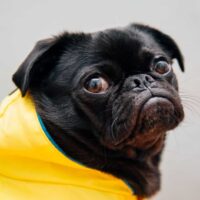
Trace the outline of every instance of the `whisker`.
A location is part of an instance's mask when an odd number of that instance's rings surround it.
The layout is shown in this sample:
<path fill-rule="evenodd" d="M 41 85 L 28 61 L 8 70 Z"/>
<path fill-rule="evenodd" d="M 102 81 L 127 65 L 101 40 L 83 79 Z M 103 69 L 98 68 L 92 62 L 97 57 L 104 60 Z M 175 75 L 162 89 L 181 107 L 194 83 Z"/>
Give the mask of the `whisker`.
<path fill-rule="evenodd" d="M 114 141 L 116 141 L 116 136 L 114 132 L 114 126 L 118 118 L 117 116 L 112 123 L 111 128 L 111 136 Z"/>
<path fill-rule="evenodd" d="M 190 99 L 183 99 L 182 97 L 182 101 L 184 108 L 185 108 L 190 111 L 194 114 L 198 114 L 199 115 L 200 114 L 198 110 L 199 110 L 200 104 L 200 102 L 197 102 Z"/>
<path fill-rule="evenodd" d="M 199 96 L 192 94 L 191 93 L 191 92 L 182 91 L 178 92 L 180 93 L 180 97 L 182 101 L 184 108 L 190 112 L 191 114 L 195 114 L 196 116 L 200 117 L 200 111 L 199 113 L 200 103 L 200 96 Z"/>
<path fill-rule="evenodd" d="M 185 97 L 181 96 L 181 98 L 183 101 L 187 101 L 195 104 L 199 106 L 200 106 L 200 101 L 196 99 L 188 98 L 190 97 Z"/>

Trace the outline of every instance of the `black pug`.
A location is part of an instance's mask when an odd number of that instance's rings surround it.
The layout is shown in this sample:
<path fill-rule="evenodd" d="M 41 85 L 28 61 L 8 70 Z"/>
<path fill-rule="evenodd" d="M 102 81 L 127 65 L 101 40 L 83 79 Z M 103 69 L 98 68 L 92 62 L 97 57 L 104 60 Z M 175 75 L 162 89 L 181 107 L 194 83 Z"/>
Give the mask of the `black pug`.
<path fill-rule="evenodd" d="M 174 129 L 183 120 L 184 112 L 178 92 L 177 80 L 172 68 L 172 59 L 177 59 L 182 71 L 184 71 L 183 57 L 177 45 L 171 37 L 151 27 L 138 24 L 133 24 L 127 27 L 116 29 L 110 29 L 94 33 L 70 33 L 66 32 L 53 38 L 39 41 L 14 75 L 13 80 L 24 96 L 28 90 L 36 105 L 36 110 L 41 117 L 47 129 L 58 146 L 69 156 L 87 166 L 113 175 L 127 181 L 129 185 L 133 188 L 137 195 L 149 197 L 156 193 L 160 187 L 160 180 L 159 163 L 165 140 L 166 131 Z"/>

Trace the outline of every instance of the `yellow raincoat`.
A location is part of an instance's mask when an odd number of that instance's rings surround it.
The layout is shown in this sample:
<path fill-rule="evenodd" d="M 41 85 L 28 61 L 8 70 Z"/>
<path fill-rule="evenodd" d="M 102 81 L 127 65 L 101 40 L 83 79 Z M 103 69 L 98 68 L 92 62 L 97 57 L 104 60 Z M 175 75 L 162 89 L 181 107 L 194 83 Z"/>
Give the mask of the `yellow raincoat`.
<path fill-rule="evenodd" d="M 41 120 L 37 115 L 32 101 L 29 94 L 22 98 L 19 89 L 11 95 L 5 98 L 0 106 L 0 200 L 136 200 L 138 199 L 131 190 L 125 183 L 125 182 L 113 176 L 84 166 L 72 160 L 62 153 L 59 148 L 52 139 L 46 130 Z"/>

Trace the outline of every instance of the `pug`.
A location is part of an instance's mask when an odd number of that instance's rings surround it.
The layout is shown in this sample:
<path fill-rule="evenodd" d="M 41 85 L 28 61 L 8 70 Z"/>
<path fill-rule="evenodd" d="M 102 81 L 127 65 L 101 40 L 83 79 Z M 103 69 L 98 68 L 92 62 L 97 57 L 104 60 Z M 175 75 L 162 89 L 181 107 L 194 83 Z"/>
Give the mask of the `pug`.
<path fill-rule="evenodd" d="M 65 154 L 86 167 L 106 173 L 123 180 L 134 190 L 135 194 L 141 197 L 150 197 L 160 190 L 160 177 L 159 164 L 165 142 L 166 132 L 177 127 L 184 118 L 184 111 L 178 91 L 178 83 L 172 67 L 173 59 L 177 59 L 180 69 L 184 71 L 183 57 L 175 41 L 169 36 L 154 28 L 140 24 L 132 24 L 125 27 L 109 29 L 93 33 L 73 33 L 65 32 L 55 37 L 39 41 L 13 76 L 13 81 L 20 90 L 23 97 L 29 92 L 35 105 L 36 110 L 52 139 Z"/>

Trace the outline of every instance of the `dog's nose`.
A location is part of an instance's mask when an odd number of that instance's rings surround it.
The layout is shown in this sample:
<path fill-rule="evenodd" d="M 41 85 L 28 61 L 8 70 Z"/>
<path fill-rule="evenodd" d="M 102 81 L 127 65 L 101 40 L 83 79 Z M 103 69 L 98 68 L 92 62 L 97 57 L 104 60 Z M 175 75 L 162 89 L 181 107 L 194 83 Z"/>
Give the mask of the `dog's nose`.
<path fill-rule="evenodd" d="M 142 89 L 143 91 L 143 89 L 151 87 L 151 84 L 156 81 L 149 75 L 145 74 L 138 74 L 140 75 L 135 75 L 131 77 L 131 88 L 135 90 Z"/>

